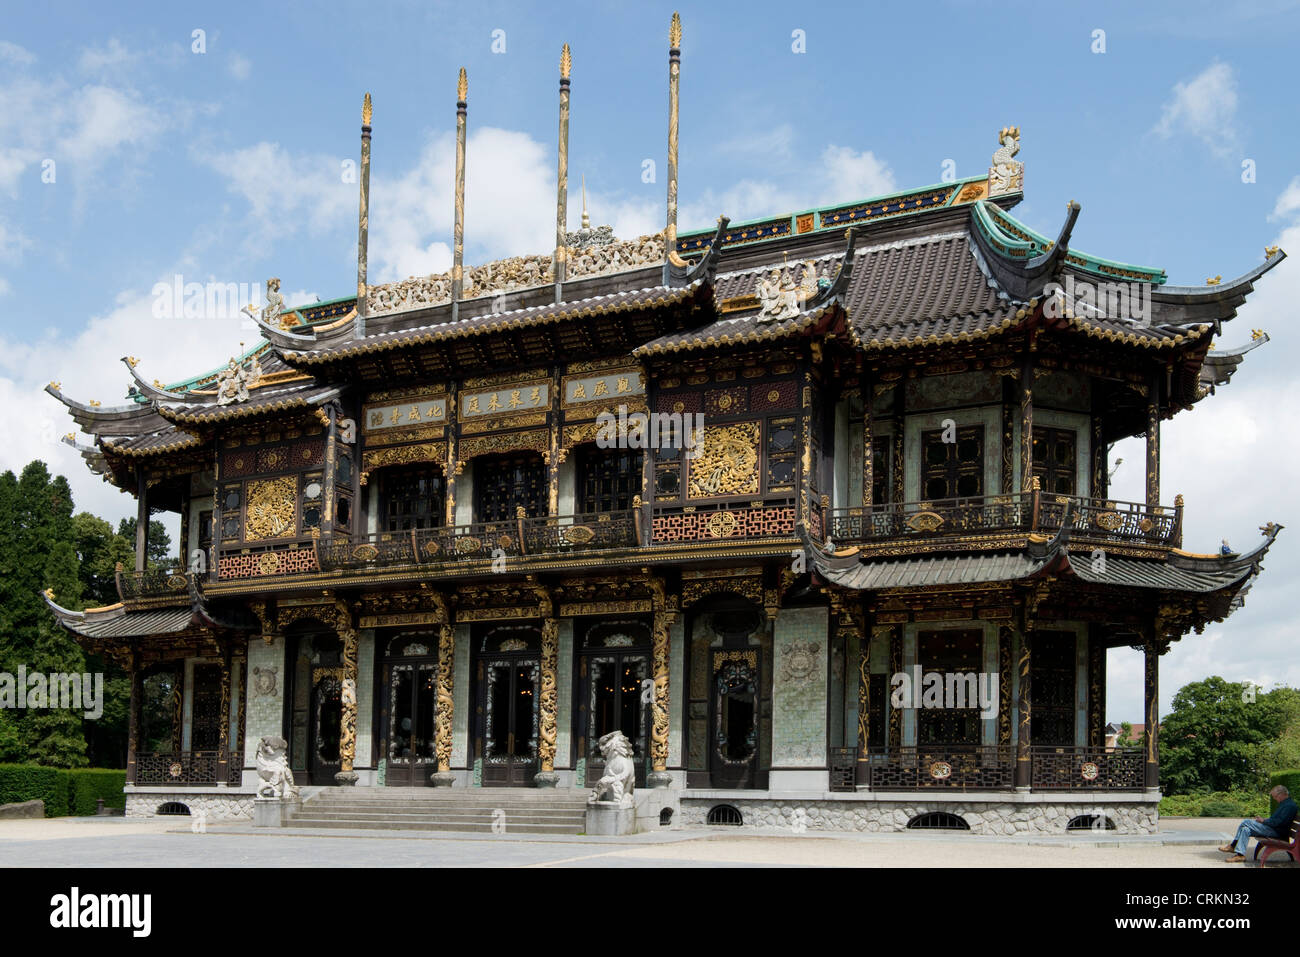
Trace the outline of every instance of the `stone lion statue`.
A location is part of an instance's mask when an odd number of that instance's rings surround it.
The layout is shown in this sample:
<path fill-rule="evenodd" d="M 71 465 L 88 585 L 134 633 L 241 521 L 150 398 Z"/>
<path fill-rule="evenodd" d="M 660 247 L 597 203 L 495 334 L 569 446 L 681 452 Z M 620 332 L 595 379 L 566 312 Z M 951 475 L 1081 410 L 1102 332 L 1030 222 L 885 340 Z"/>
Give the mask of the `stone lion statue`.
<path fill-rule="evenodd" d="M 593 790 L 589 803 L 600 802 L 631 806 L 635 779 L 635 767 L 633 761 L 633 748 L 629 739 L 620 731 L 615 731 L 601 737 L 597 743 L 605 761 L 604 773 Z"/>
<path fill-rule="evenodd" d="M 287 758 L 287 742 L 281 737 L 261 737 L 256 754 L 256 770 L 260 780 L 256 795 L 261 798 L 278 798 L 285 799 L 296 796 L 298 792 Z"/>

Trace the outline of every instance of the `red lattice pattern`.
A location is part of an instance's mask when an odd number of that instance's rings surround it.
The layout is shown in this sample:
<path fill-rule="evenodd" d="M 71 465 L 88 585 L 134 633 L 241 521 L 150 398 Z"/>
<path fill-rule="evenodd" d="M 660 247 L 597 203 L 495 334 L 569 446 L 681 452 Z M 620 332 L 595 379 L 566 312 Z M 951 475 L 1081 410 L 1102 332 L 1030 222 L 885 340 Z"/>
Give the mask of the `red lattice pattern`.
<path fill-rule="evenodd" d="M 751 408 L 756 411 L 764 411 L 776 409 L 794 409 L 797 404 L 797 387 L 795 382 L 791 380 L 765 384 L 756 384 L 751 387 Z"/>
<path fill-rule="evenodd" d="M 675 411 L 684 412 L 701 412 L 702 398 L 700 392 L 677 392 L 668 394 L 661 393 L 657 396 L 655 405 L 656 411 L 671 413 Z M 680 403 L 681 409 L 676 408 Z"/>
<path fill-rule="evenodd" d="M 706 541 L 735 538 L 789 536 L 795 532 L 795 510 L 793 506 L 785 507 L 706 511 L 655 516 L 653 520 L 653 539 L 656 544 L 681 541 Z"/>
<path fill-rule="evenodd" d="M 224 580 L 297 574 L 318 571 L 315 549 L 304 548 L 221 556 L 219 560 L 219 579 Z"/>

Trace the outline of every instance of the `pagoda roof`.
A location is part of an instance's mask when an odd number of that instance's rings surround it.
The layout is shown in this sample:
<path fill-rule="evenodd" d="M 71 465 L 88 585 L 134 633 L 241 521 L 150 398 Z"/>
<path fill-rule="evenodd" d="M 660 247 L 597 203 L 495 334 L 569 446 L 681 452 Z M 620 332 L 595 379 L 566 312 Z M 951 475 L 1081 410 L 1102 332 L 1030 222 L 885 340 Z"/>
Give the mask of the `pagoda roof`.
<path fill-rule="evenodd" d="M 122 602 L 99 608 L 76 611 L 60 606 L 48 591 L 43 594 L 46 605 L 64 628 L 82 637 L 99 640 L 175 634 L 202 627 L 192 605 L 148 610 L 128 610 Z"/>
<path fill-rule="evenodd" d="M 1066 520 L 1053 538 L 1029 537 L 1022 549 L 980 554 L 931 555 L 894 559 L 862 559 L 856 547 L 828 553 L 805 537 L 805 548 L 819 577 L 832 584 L 852 590 L 869 591 L 1031 580 L 1047 575 L 1093 584 L 1204 595 L 1237 590 L 1249 584 L 1261 569 L 1261 563 L 1282 527 L 1271 523 L 1262 527 L 1265 541 L 1248 553 L 1225 555 L 1196 555 L 1175 549 L 1160 557 L 1144 558 L 1107 555 L 1104 572 L 1093 570 L 1091 554 L 1076 562 L 1069 552 L 1069 524 Z"/>

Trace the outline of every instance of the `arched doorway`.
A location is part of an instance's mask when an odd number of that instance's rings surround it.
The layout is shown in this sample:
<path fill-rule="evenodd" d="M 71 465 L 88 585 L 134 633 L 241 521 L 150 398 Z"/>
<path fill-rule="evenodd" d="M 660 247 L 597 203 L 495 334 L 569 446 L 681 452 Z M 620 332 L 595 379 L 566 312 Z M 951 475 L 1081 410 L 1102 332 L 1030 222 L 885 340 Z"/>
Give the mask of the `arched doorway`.
<path fill-rule="evenodd" d="M 334 785 L 334 777 L 341 769 L 340 747 L 344 669 L 342 665 L 342 642 L 333 630 L 314 620 L 306 620 L 291 627 L 285 634 L 291 666 L 286 696 L 287 724 L 289 728 L 289 760 L 298 784 Z"/>
<path fill-rule="evenodd" d="M 693 609 L 690 619 L 689 688 L 687 731 L 688 787 L 723 789 L 763 788 L 767 786 L 771 745 L 771 636 L 765 616 L 756 606 L 739 598 L 720 597 Z"/>
<path fill-rule="evenodd" d="M 486 627 L 474 637 L 476 699 L 475 728 L 473 737 L 474 761 L 481 770 L 481 784 L 485 787 L 531 787 L 539 766 L 540 630 L 535 626 L 499 625 Z"/>
<path fill-rule="evenodd" d="M 429 786 L 431 773 L 436 770 L 435 723 L 437 676 L 436 634 L 425 632 L 403 632 L 388 638 L 384 656 L 384 689 L 381 707 L 381 751 L 386 761 L 385 784 L 389 786 Z"/>
<path fill-rule="evenodd" d="M 603 774 L 604 760 L 599 748 L 600 737 L 621 730 L 632 743 L 637 786 L 644 786 L 648 754 L 651 703 L 644 684 L 651 678 L 651 633 L 648 624 L 636 620 L 587 622 L 579 645 L 577 682 L 575 688 L 575 739 L 579 758 L 585 758 L 585 780 L 576 783 L 593 786 Z"/>

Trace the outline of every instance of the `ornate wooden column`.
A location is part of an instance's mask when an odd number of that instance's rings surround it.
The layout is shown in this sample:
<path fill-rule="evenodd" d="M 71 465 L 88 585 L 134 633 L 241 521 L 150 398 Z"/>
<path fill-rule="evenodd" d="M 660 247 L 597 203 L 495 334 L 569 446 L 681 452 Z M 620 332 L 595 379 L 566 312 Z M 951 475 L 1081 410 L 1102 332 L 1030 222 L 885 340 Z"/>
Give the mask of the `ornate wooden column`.
<path fill-rule="evenodd" d="M 1157 789 L 1159 784 L 1158 739 L 1158 686 L 1159 656 L 1168 649 L 1168 642 L 1157 638 L 1146 640 L 1143 645 L 1145 670 L 1144 690 L 1145 694 L 1145 762 L 1144 785 L 1148 790 Z"/>
<path fill-rule="evenodd" d="M 663 578 L 652 577 L 649 583 L 652 595 L 652 608 L 654 616 L 652 628 L 652 661 L 653 697 L 651 702 L 652 718 L 650 742 L 651 771 L 647 776 L 647 786 L 652 787 L 668 787 L 673 779 L 667 770 L 670 722 L 669 714 L 670 692 L 670 627 L 676 615 L 676 607 L 671 607 Z"/>
<path fill-rule="evenodd" d="M 1021 635 L 1020 652 L 1018 658 L 1018 721 L 1014 783 L 1016 788 L 1029 788 L 1031 780 L 1031 656 L 1031 632 L 1026 628 L 1022 628 Z"/>
<path fill-rule="evenodd" d="M 137 519 L 135 549 L 135 572 L 143 572 L 146 567 L 148 534 L 149 526 L 148 487 L 143 467 L 137 467 Z"/>
<path fill-rule="evenodd" d="M 1088 633 L 1089 648 L 1088 699 L 1088 743 L 1090 747 L 1105 748 L 1105 712 L 1107 651 L 1103 637 L 1099 629 L 1092 627 Z"/>
<path fill-rule="evenodd" d="M 557 787 L 558 777 L 554 770 L 557 734 L 558 685 L 558 621 L 554 614 L 554 601 L 546 586 L 536 585 L 534 591 L 539 603 L 539 616 L 542 622 L 541 629 L 539 717 L 539 756 L 540 770 L 534 779 L 536 787 Z"/>
<path fill-rule="evenodd" d="M 887 750 L 896 758 L 902 745 L 902 732 L 901 723 L 902 709 L 893 707 L 891 703 L 889 711 L 887 742 Z M 896 624 L 889 628 L 890 668 L 890 677 L 903 672 L 902 628 Z"/>
<path fill-rule="evenodd" d="M 863 370 L 861 391 L 863 406 L 863 444 L 862 485 L 861 504 L 865 507 L 873 506 L 874 476 L 873 433 L 874 421 L 873 407 L 874 403 L 873 384 L 867 371 Z"/>
<path fill-rule="evenodd" d="M 136 779 L 137 755 L 137 747 L 139 732 L 139 719 L 143 688 L 138 653 L 132 649 L 129 655 L 128 666 L 130 689 L 128 708 L 128 729 L 126 775 L 126 783 L 134 786 Z"/>
<path fill-rule="evenodd" d="M 436 771 L 431 776 L 431 783 L 436 787 L 451 787 L 454 783 L 454 775 L 450 773 L 450 762 L 453 745 L 455 624 L 444 596 L 440 593 L 434 593 L 432 599 L 439 626 L 438 658 L 435 712 L 435 745 Z"/>
<path fill-rule="evenodd" d="M 1022 369 L 1020 404 L 1021 430 L 1020 457 L 1021 491 L 1030 491 L 1033 474 L 1033 400 L 1034 368 L 1032 356 L 1027 356 Z"/>
<path fill-rule="evenodd" d="M 1014 464 L 1016 457 L 1014 446 L 1014 425 L 1017 403 L 1015 370 L 1004 370 L 999 374 L 1002 385 L 1001 428 L 1001 463 L 1000 490 L 1002 494 L 1009 495 L 1015 492 L 1014 481 Z"/>
<path fill-rule="evenodd" d="M 342 664 L 344 671 L 341 694 L 340 749 L 340 770 L 335 776 L 336 783 L 345 786 L 355 785 L 359 777 L 353 770 L 355 757 L 357 720 L 358 640 L 351 613 L 343 600 L 335 600 L 335 618 L 337 630 L 342 643 Z"/>
<path fill-rule="evenodd" d="M 1159 506 L 1160 490 L 1160 415 L 1158 379 L 1154 376 L 1148 389 L 1146 448 L 1146 504 L 1150 507 Z"/>
<path fill-rule="evenodd" d="M 322 413 L 326 430 L 325 451 L 325 464 L 323 472 L 323 506 L 320 523 L 320 533 L 323 538 L 333 536 L 335 522 L 337 459 L 337 420 L 340 412 L 336 404 L 328 403 L 318 410 L 318 417 Z"/>
<path fill-rule="evenodd" d="M 905 450 L 905 386 L 899 382 L 894 388 L 893 410 L 894 428 L 892 454 L 892 470 L 893 502 L 897 504 L 906 501 L 904 460 Z"/>
<path fill-rule="evenodd" d="M 222 641 L 222 656 L 220 678 L 220 707 L 218 740 L 217 783 L 219 787 L 227 787 L 229 780 L 230 722 L 231 688 L 231 653 L 228 639 Z"/>

